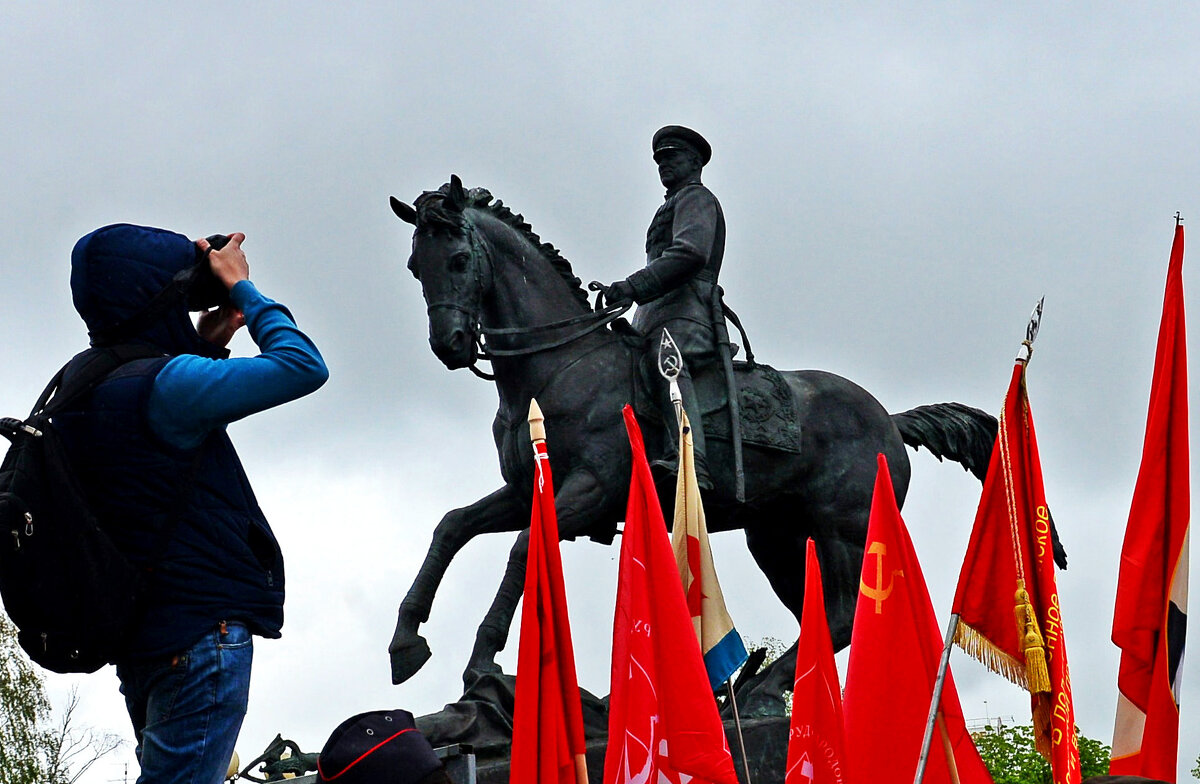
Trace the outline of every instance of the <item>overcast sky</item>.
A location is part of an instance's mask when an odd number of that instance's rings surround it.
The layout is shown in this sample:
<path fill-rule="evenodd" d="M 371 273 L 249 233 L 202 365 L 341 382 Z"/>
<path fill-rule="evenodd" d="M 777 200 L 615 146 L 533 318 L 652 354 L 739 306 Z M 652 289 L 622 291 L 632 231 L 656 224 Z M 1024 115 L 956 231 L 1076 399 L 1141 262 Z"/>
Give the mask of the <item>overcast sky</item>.
<path fill-rule="evenodd" d="M 456 699 L 472 636 L 502 575 L 512 534 L 471 543 L 453 565 L 424 628 L 435 656 L 408 684 L 391 686 L 386 651 L 396 613 L 440 517 L 501 485 L 490 432 L 495 389 L 466 372 L 448 373 L 429 350 L 421 290 L 404 268 L 412 231 L 388 210 L 388 195 L 410 200 L 459 173 L 467 186 L 486 186 L 563 252 L 583 280 L 620 278 L 644 264 L 644 231 L 662 195 L 648 145 L 658 126 L 678 122 L 703 132 L 715 150 L 703 177 L 722 203 L 729 227 L 722 283 L 761 360 L 780 368 L 823 368 L 852 378 L 894 412 L 950 399 L 998 412 L 1031 307 L 1045 295 L 1045 318 L 1028 376 L 1048 498 L 1072 564 L 1059 578 L 1078 720 L 1085 735 L 1110 742 L 1118 651 L 1109 641 L 1119 551 L 1140 454 L 1174 213 L 1200 220 L 1200 12 L 1194 6 L 1133 3 L 1052 7 L 1032 2 L 930 10 L 926 4 L 520 3 L 207 4 L 202 12 L 148 3 L 1 3 L 0 8 L 0 281 L 0 415 L 23 415 L 54 370 L 87 342 L 68 291 L 69 249 L 88 230 L 119 221 L 167 227 L 192 236 L 243 230 L 254 282 L 289 307 L 328 360 L 332 380 L 316 395 L 229 427 L 288 560 L 289 594 L 283 640 L 258 643 L 250 709 L 237 750 L 248 761 L 279 732 L 315 752 L 342 718 L 363 710 L 401 706 L 422 715 Z M 980 490 L 970 475 L 919 452 L 905 513 L 940 618 L 946 617 Z M 617 549 L 579 541 L 562 547 L 583 687 L 607 694 Z M 775 602 L 737 532 L 714 537 L 716 563 L 737 628 L 750 640 L 795 638 L 797 623 Z M 1028 718 L 1028 696 L 958 652 L 952 660 L 966 716 Z M 113 672 L 47 679 L 56 703 L 78 682 L 85 722 L 131 736 Z M 1180 780 L 1200 753 L 1200 677 L 1185 678 Z M 131 747 L 88 773 L 86 784 L 136 777 Z M 501 661 L 515 669 L 516 628 Z"/>

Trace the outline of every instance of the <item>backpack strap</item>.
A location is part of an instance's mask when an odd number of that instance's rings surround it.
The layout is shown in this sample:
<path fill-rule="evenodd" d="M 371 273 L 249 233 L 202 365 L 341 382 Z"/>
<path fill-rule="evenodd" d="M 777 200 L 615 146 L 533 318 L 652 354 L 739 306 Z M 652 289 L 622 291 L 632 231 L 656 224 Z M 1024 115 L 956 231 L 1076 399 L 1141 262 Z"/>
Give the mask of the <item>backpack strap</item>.
<path fill-rule="evenodd" d="M 121 344 L 112 346 L 90 348 L 75 356 L 55 374 L 39 398 L 30 415 L 51 416 L 70 407 L 122 365 L 138 359 L 166 357 L 165 352 L 147 344 Z M 209 450 L 209 442 L 207 438 L 197 450 L 186 474 L 181 477 L 177 485 L 177 496 L 168 514 L 167 521 L 160 532 L 147 570 L 152 571 L 159 566 L 190 500 L 203 459 Z M 66 385 L 62 382 L 69 367 L 72 371 Z M 9 424 L 7 419 L 0 426 Z"/>
<path fill-rule="evenodd" d="M 31 417 L 40 413 L 48 416 L 68 408 L 119 367 L 133 360 L 166 356 L 163 351 L 146 344 L 124 344 L 115 346 L 88 349 L 76 356 L 60 369 L 45 388 L 31 412 Z M 73 369 L 67 383 L 62 384 L 68 368 Z"/>

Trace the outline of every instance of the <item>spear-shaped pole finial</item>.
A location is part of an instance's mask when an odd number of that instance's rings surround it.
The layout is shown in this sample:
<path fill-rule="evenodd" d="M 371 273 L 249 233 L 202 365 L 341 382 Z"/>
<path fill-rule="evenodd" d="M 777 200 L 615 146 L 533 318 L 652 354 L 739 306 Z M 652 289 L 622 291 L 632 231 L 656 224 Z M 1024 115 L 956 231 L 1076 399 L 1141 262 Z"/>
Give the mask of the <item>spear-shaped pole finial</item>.
<path fill-rule="evenodd" d="M 1021 348 L 1016 360 L 1027 364 L 1032 355 L 1033 344 L 1039 332 L 1043 312 L 1044 300 L 1044 295 L 1036 305 L 1031 316 L 1027 327 L 1025 340 L 1022 341 Z"/>
<path fill-rule="evenodd" d="M 677 380 L 684 367 L 683 357 L 677 345 L 666 328 L 663 328 L 661 337 L 658 358 L 658 368 L 661 375 L 669 382 L 670 390 L 670 397 L 675 409 L 677 424 L 682 421 L 682 396 Z"/>

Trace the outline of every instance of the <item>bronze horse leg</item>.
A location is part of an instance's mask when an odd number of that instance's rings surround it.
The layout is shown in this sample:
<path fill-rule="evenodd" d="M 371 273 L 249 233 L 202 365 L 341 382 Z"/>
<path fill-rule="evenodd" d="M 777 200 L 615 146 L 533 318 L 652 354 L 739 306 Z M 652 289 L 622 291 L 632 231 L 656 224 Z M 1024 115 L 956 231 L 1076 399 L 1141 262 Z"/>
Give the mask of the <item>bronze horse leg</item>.
<path fill-rule="evenodd" d="M 816 538 L 823 578 L 826 611 L 834 650 L 841 650 L 849 645 L 859 590 L 859 579 L 864 550 L 863 544 L 835 534 L 826 534 Z M 746 528 L 746 542 L 749 550 L 766 575 L 774 591 L 798 620 L 802 613 L 806 576 L 805 561 L 806 537 L 768 525 L 755 525 Z M 742 716 L 777 716 L 787 714 L 782 692 L 792 690 L 795 674 L 797 645 L 794 641 L 785 652 L 750 681 L 737 695 L 739 710 Z M 791 569 L 779 568 L 784 564 L 791 564 Z"/>
<path fill-rule="evenodd" d="M 417 633 L 419 625 L 428 620 L 434 596 L 452 559 L 472 539 L 479 534 L 507 531 L 517 531 L 529 524 L 529 505 L 514 486 L 507 485 L 468 506 L 450 511 L 444 516 L 435 529 L 432 542 L 418 573 L 400 606 L 396 628 L 389 646 L 393 684 L 398 684 L 407 680 L 421 668 L 431 655 L 427 641 Z"/>
<path fill-rule="evenodd" d="M 463 674 L 464 686 L 469 687 L 479 673 L 501 671 L 494 661 L 497 653 L 505 648 L 516 607 L 523 593 L 530 530 L 526 527 L 521 532 L 511 550 L 505 574 L 491 606 L 477 631 L 475 644 L 467 667 Z M 556 513 L 560 539 L 573 538 L 585 534 L 595 523 L 602 512 L 605 490 L 588 470 L 575 470 L 563 481 L 555 494 Z M 527 527 L 528 521 L 528 507 L 522 507 Z"/>

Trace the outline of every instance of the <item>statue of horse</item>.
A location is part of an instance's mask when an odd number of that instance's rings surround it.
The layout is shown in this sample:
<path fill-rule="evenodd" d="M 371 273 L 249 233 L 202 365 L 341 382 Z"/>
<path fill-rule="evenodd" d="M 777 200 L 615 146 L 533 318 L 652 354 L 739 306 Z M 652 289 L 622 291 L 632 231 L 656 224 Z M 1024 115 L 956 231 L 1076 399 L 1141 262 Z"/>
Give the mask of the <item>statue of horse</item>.
<path fill-rule="evenodd" d="M 555 501 L 561 539 L 585 536 L 610 544 L 626 509 L 632 457 L 622 421 L 622 405 L 638 399 L 640 345 L 612 306 L 594 313 L 567 260 L 485 189 L 465 190 L 457 176 L 437 191 L 425 192 L 410 206 L 392 198 L 396 216 L 415 226 L 409 270 L 420 281 L 427 304 L 431 350 L 450 369 L 468 368 L 495 381 L 500 403 L 492 428 L 505 485 L 472 505 L 448 512 L 438 524 L 423 563 L 400 607 L 390 651 L 393 683 L 401 683 L 413 675 L 431 655 L 418 626 L 428 619 L 434 595 L 452 558 L 477 534 L 519 530 L 503 581 L 477 634 L 464 679 L 469 684 L 474 671 L 496 671 L 494 656 L 504 647 L 523 586 L 534 466 L 526 419 L 530 401 L 535 396 L 543 412 L 554 459 Z M 708 458 L 716 488 L 704 496 L 709 531 L 744 529 L 748 548 L 783 604 L 799 619 L 802 606 L 806 539 L 815 538 L 824 579 L 828 619 L 835 648 L 848 646 L 858 591 L 878 453 L 886 454 L 898 503 L 902 503 L 911 477 L 905 443 L 954 460 L 983 479 L 995 437 L 997 421 L 988 414 L 956 403 L 938 404 L 891 416 L 869 393 L 847 379 L 814 369 L 781 373 L 798 417 L 803 446 L 796 455 L 747 444 L 744 452 L 745 502 L 736 503 L 730 441 L 710 437 Z M 674 501 L 673 481 L 659 493 L 669 522 Z M 491 360 L 494 376 L 486 376 L 475 365 L 480 356 Z M 791 688 L 785 656 L 778 685 Z"/>

